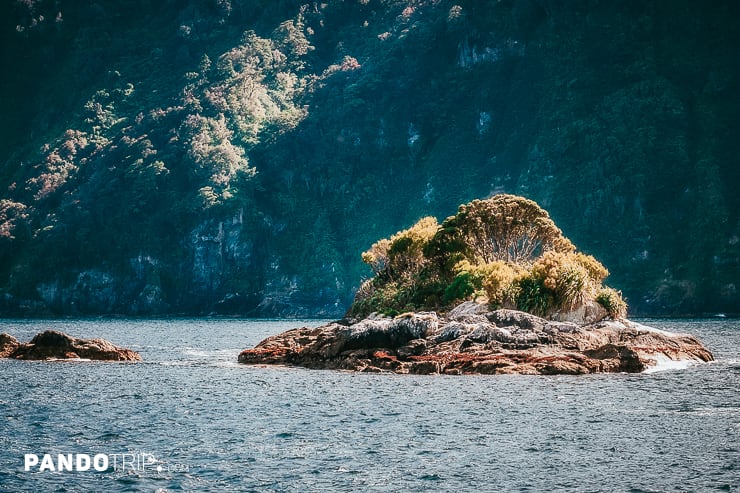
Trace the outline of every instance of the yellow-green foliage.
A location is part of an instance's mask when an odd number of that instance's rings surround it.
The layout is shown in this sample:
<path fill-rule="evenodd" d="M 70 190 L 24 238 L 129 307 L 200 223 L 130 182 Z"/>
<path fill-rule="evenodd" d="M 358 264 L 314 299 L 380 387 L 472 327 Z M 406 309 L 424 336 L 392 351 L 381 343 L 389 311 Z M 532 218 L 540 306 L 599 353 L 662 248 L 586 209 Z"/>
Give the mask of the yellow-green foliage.
<path fill-rule="evenodd" d="M 500 261 L 495 261 L 478 267 L 478 269 L 483 275 L 483 288 L 488 298 L 490 305 L 497 307 L 505 306 L 513 302 L 512 293 L 512 286 L 517 276 L 524 272 L 523 268 L 517 265 Z"/>
<path fill-rule="evenodd" d="M 597 294 L 595 300 L 605 308 L 610 317 L 617 319 L 625 318 L 627 314 L 627 304 L 622 297 L 621 292 L 609 287 L 603 287 Z"/>
<path fill-rule="evenodd" d="M 459 207 L 458 214 L 449 218 L 440 226 L 433 217 L 425 217 L 410 228 L 377 242 L 361 256 L 363 261 L 370 265 L 377 276 L 359 291 L 351 312 L 358 315 L 372 311 L 399 311 L 434 308 L 451 306 L 457 301 L 486 299 L 492 308 L 510 307 L 547 317 L 557 310 L 570 309 L 586 302 L 595 300 L 602 304 L 613 318 L 626 315 L 626 304 L 619 293 L 602 285 L 603 279 L 608 276 L 608 270 L 594 257 L 578 252 L 552 221 L 547 213 L 532 201 L 511 195 L 498 195 L 486 200 L 477 200 Z"/>
<path fill-rule="evenodd" d="M 388 265 L 388 251 L 390 244 L 390 240 L 386 239 L 382 239 L 372 245 L 370 249 L 362 253 L 362 259 L 364 263 L 368 264 L 376 275 L 378 275 L 385 271 Z"/>
<path fill-rule="evenodd" d="M 475 289 L 468 298 L 477 298 L 483 296 L 487 299 L 490 305 L 498 307 L 512 304 L 514 300 L 511 296 L 513 283 L 519 274 L 526 271 L 519 265 L 502 261 L 496 261 L 483 264 L 473 264 L 467 260 L 463 260 L 455 265 L 456 279 L 468 278 Z"/>
<path fill-rule="evenodd" d="M 475 200 L 459 207 L 457 214 L 444 222 L 442 226 L 460 238 L 467 247 L 468 258 L 479 263 L 488 263 L 496 261 L 503 261 L 511 263 L 525 263 L 548 251 L 572 252 L 576 249 L 550 218 L 548 213 L 534 202 L 523 197 L 505 194 L 500 194 L 485 200 Z"/>
<path fill-rule="evenodd" d="M 541 280 L 543 286 L 551 292 L 554 308 L 570 308 L 595 297 L 597 289 L 601 286 L 601 282 L 608 272 L 594 257 L 579 253 L 564 253 L 547 251 L 532 264 L 531 273 L 533 278 Z"/>
<path fill-rule="evenodd" d="M 373 312 L 377 312 L 392 316 L 405 311 L 412 311 L 418 307 L 411 303 L 412 294 L 410 285 L 391 281 L 392 282 L 379 283 L 377 278 L 364 282 L 349 312 L 350 315 L 356 315 L 363 316 Z"/>
<path fill-rule="evenodd" d="M 545 316 L 552 310 L 555 303 L 553 292 L 544 285 L 544 279 L 536 275 L 530 271 L 526 271 L 519 274 L 514 280 L 510 288 L 510 295 L 517 309 L 540 316 Z"/>
<path fill-rule="evenodd" d="M 377 275 L 387 274 L 392 280 L 404 276 L 409 277 L 418 272 L 425 262 L 423 251 L 425 246 L 438 230 L 439 226 L 436 219 L 432 217 L 424 217 L 411 227 L 395 234 L 389 239 L 383 239 L 372 245 L 370 249 L 362 254 L 362 260 L 369 265 Z"/>
<path fill-rule="evenodd" d="M 589 276 L 594 282 L 601 283 L 609 275 L 609 271 L 597 260 L 592 256 L 577 252 L 575 255 L 575 261 L 585 268 Z"/>
<path fill-rule="evenodd" d="M 390 267 L 391 271 L 398 276 L 405 274 L 412 275 L 418 272 L 420 268 L 425 264 L 426 259 L 423 253 L 424 247 L 435 234 L 439 227 L 436 218 L 430 217 L 424 217 L 410 228 L 397 233 L 391 237 L 388 252 Z"/>
<path fill-rule="evenodd" d="M 429 261 L 423 253 L 426 245 L 440 228 L 434 217 L 424 217 L 411 227 L 395 234 L 389 239 L 382 239 L 372 245 L 370 249 L 362 253 L 362 260 L 371 267 L 376 276 L 370 283 L 366 282 L 359 291 L 350 313 L 361 315 L 372 312 L 394 313 L 411 310 L 423 306 L 428 306 L 443 298 L 435 284 L 437 276 L 434 271 L 422 276 L 422 272 Z"/>

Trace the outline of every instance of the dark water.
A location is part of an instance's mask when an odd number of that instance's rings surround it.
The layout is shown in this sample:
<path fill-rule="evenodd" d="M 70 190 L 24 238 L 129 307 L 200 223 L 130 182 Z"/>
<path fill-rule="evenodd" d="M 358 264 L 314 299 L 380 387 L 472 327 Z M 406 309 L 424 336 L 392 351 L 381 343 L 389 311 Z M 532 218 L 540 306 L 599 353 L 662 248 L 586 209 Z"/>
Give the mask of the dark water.
<path fill-rule="evenodd" d="M 0 360 L 0 491 L 613 491 L 636 492 L 691 491 L 740 491 L 740 322 L 731 320 L 642 321 L 656 327 L 696 334 L 715 352 L 717 363 L 642 375 L 556 376 L 400 376 L 238 366 L 235 362 L 238 352 L 269 335 L 301 324 L 294 321 L 208 320 L 2 321 L 0 329 L 25 341 L 42 329 L 57 328 L 79 337 L 103 337 L 141 352 L 144 364 L 81 362 L 29 362 Z M 24 471 L 24 454 L 84 454 L 129 455 L 129 463 L 102 471 Z"/>

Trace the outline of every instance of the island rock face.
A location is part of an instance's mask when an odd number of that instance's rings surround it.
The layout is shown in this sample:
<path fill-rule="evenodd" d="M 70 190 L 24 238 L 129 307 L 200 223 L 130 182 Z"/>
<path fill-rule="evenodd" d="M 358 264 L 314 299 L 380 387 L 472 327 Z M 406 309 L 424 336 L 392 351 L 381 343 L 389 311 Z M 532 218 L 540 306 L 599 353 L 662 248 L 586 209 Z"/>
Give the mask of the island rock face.
<path fill-rule="evenodd" d="M 370 372 L 388 371 L 397 373 L 428 374 L 579 374 L 606 372 L 641 372 L 668 361 L 704 362 L 713 360 L 712 354 L 693 336 L 666 332 L 625 320 L 601 320 L 585 324 L 548 320 L 524 312 L 504 309 L 491 311 L 484 305 L 466 301 L 443 316 L 433 312 L 410 313 L 393 318 L 372 315 L 362 320 L 341 320 L 316 328 L 297 328 L 265 339 L 254 348 L 242 351 L 238 359 L 240 363 L 291 365 L 320 369 L 339 369 Z"/>
<path fill-rule="evenodd" d="M 141 357 L 136 351 L 116 346 L 104 339 L 83 339 L 75 338 L 59 331 L 49 330 L 38 334 L 28 343 L 20 343 L 14 338 L 6 334 L 0 334 L 0 357 L 29 360 L 64 359 L 83 359 L 113 361 L 141 361 Z"/>
<path fill-rule="evenodd" d="M 0 358 L 6 358 L 10 356 L 20 345 L 19 341 L 15 338 L 6 333 L 0 333 Z"/>

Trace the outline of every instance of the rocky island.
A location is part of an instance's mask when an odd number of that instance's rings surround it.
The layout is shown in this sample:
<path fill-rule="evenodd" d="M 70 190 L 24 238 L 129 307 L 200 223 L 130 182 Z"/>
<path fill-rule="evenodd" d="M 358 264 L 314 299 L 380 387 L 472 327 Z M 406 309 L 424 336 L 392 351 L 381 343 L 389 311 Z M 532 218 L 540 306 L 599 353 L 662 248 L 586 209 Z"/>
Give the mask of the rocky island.
<path fill-rule="evenodd" d="M 627 305 L 618 291 L 601 284 L 609 272 L 594 258 L 579 252 L 536 203 L 521 197 L 503 194 L 460 206 L 458 213 L 438 225 L 434 218 L 424 218 L 411 228 L 374 244 L 363 256 L 376 275 L 361 285 L 346 318 L 317 328 L 300 327 L 265 339 L 255 347 L 241 352 L 237 361 L 246 364 L 279 364 L 325 369 L 422 374 L 578 374 L 605 372 L 641 372 L 668 362 L 704 362 L 713 360 L 711 352 L 692 336 L 658 330 L 626 320 Z"/>
<path fill-rule="evenodd" d="M 422 374 L 579 374 L 603 372 L 641 372 L 666 361 L 704 362 L 712 360 L 712 355 L 697 339 L 689 335 L 672 334 L 625 320 L 602 320 L 586 325 L 548 320 L 524 312 L 505 309 L 490 311 L 486 306 L 472 302 L 464 302 L 445 315 L 430 312 L 408 313 L 393 318 L 376 315 L 357 321 L 342 320 L 316 328 L 299 328 L 270 337 L 239 355 L 239 362 L 249 364 L 270 364 L 293 365 L 311 368 Z"/>
<path fill-rule="evenodd" d="M 73 360 L 84 359 L 106 361 L 141 361 L 141 356 L 135 351 L 117 346 L 104 339 L 84 339 L 76 338 L 62 332 L 53 330 L 47 330 L 36 335 L 27 343 L 21 343 L 13 337 L 5 333 L 0 334 L 0 358 L 9 358 L 25 360 Z"/>

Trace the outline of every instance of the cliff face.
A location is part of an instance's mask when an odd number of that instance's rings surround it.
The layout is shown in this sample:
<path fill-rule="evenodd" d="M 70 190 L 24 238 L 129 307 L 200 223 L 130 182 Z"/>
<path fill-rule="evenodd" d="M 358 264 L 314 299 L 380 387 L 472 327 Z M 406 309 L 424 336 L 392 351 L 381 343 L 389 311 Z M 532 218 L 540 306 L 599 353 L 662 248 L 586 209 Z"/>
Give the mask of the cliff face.
<path fill-rule="evenodd" d="M 197 313 L 335 317 L 344 312 L 361 277 L 369 275 L 357 254 L 378 238 L 409 226 L 421 216 L 446 214 L 458 204 L 499 191 L 524 195 L 545 206 L 570 239 L 611 268 L 609 284 L 623 291 L 634 314 L 680 314 L 737 310 L 740 272 L 740 173 L 734 163 L 740 145 L 732 131 L 740 115 L 740 68 L 736 63 L 738 6 L 730 2 L 608 2 L 341 1 L 321 3 L 188 0 L 157 2 L 122 0 L 91 5 L 65 1 L 33 0 L 2 5 L 2 63 L 9 75 L 0 82 L 0 113 L 0 282 L 2 314 Z"/>

